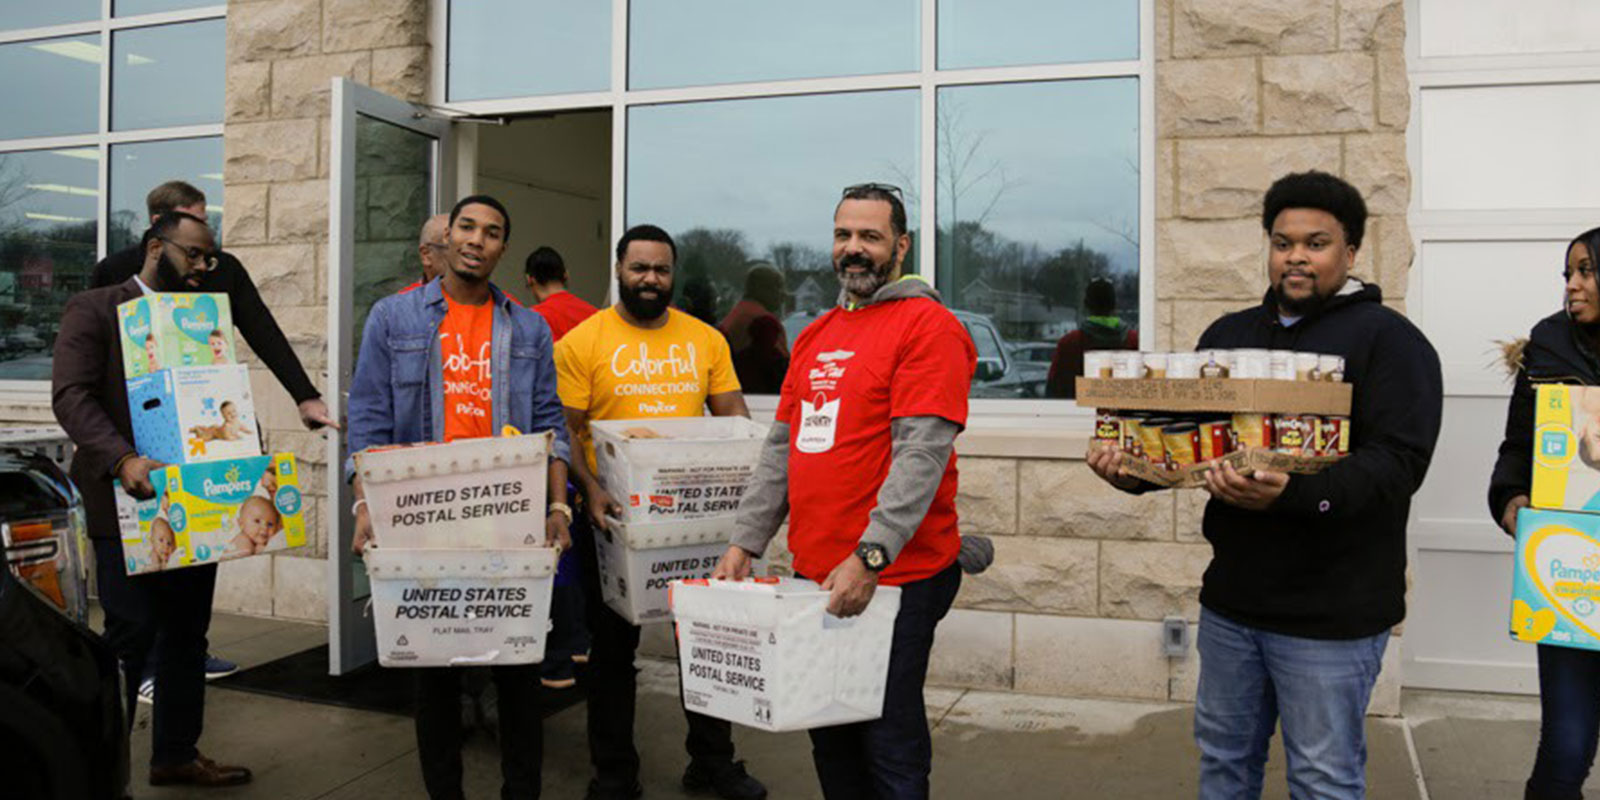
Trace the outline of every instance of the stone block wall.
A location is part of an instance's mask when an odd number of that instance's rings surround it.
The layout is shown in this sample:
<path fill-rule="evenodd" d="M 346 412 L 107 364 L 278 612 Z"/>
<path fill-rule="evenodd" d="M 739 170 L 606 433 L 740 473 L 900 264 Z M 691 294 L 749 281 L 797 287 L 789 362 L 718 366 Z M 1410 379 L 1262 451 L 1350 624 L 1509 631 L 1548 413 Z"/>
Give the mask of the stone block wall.
<path fill-rule="evenodd" d="M 343 76 L 403 99 L 425 101 L 429 79 L 428 6 L 427 0 L 231 0 L 227 18 L 223 245 L 245 264 L 316 385 L 327 385 L 327 319 L 331 78 Z M 215 606 L 222 610 L 313 620 L 326 619 L 326 435 L 306 431 L 288 394 L 250 352 L 241 353 L 251 363 L 257 411 L 272 451 L 294 451 L 301 462 L 311 543 L 296 553 L 228 562 L 222 565 Z M 416 230 L 407 233 L 413 254 Z"/>

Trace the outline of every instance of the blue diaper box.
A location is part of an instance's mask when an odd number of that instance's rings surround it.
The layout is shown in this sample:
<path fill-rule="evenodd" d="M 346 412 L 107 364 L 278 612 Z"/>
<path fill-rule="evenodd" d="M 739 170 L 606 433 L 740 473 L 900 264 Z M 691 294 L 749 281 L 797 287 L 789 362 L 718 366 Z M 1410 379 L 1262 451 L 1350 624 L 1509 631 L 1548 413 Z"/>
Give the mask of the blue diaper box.
<path fill-rule="evenodd" d="M 1600 515 L 1524 508 L 1518 512 L 1510 633 L 1516 641 L 1600 650 Z"/>
<path fill-rule="evenodd" d="M 172 465 L 261 456 L 262 452 L 250 389 L 248 369 L 245 365 L 175 367 L 128 379 L 126 383 L 135 448 L 141 455 Z"/>

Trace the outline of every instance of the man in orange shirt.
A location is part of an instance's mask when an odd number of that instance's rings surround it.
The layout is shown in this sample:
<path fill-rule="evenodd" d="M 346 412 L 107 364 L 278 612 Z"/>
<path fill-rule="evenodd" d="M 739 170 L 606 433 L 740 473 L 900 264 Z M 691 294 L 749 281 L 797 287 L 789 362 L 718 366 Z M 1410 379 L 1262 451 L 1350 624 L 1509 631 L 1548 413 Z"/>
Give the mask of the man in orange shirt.
<path fill-rule="evenodd" d="M 550 325 L 555 340 L 559 342 L 566 333 L 597 312 L 597 308 L 568 290 L 568 273 L 561 255 L 553 247 L 541 246 L 530 253 L 525 263 L 525 280 L 535 299 L 533 310 L 542 315 Z"/>
<path fill-rule="evenodd" d="M 707 408 L 717 416 L 749 416 L 725 338 L 716 329 L 671 306 L 676 250 L 672 238 L 658 226 L 640 225 L 625 232 L 617 247 L 616 273 L 620 303 L 593 315 L 570 331 L 556 347 L 558 386 L 574 448 L 573 473 L 588 506 L 574 527 L 574 546 L 581 559 L 592 646 L 588 682 L 588 739 L 596 776 L 588 788 L 588 798 L 636 798 L 643 792 L 637 780 L 641 762 L 633 742 L 636 690 L 634 659 L 641 631 L 607 606 L 601 596 L 592 528 L 606 528 L 605 516 L 619 517 L 622 511 L 595 478 L 596 464 L 588 420 L 702 416 Z M 689 731 L 686 745 L 692 760 L 682 779 L 686 789 L 714 791 L 719 797 L 758 800 L 767 796 L 766 788 L 735 762 L 730 723 L 686 711 Z"/>

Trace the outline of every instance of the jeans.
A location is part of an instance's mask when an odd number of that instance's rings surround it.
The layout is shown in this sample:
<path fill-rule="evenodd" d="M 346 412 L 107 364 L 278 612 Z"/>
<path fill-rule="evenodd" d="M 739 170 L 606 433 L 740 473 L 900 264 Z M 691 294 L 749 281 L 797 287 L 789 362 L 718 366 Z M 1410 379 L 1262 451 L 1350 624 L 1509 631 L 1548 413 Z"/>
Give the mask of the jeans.
<path fill-rule="evenodd" d="M 1195 737 L 1201 753 L 1199 797 L 1203 800 L 1258 798 L 1262 792 L 1264 767 L 1275 725 L 1282 723 L 1290 798 L 1360 798 L 1364 797 L 1366 751 L 1364 716 L 1389 636 L 1388 632 L 1351 640 L 1318 640 L 1272 633 L 1245 626 L 1203 607 L 1198 634 L 1200 673 L 1195 712 Z"/>
<path fill-rule="evenodd" d="M 527 800 L 540 797 L 543 736 L 539 664 L 489 667 L 497 688 L 503 800 Z M 425 787 L 431 800 L 458 800 L 464 797 L 462 787 L 462 762 L 461 679 L 463 668 L 439 667 L 416 669 L 416 734 Z"/>
<path fill-rule="evenodd" d="M 640 628 L 621 617 L 604 602 L 601 592 L 594 531 L 586 513 L 579 513 L 572 527 L 573 546 L 580 559 L 585 608 L 590 638 L 590 656 L 587 676 L 587 722 L 590 753 L 599 788 L 630 791 L 638 779 L 640 761 L 633 737 L 637 690 L 634 657 L 640 641 Z M 685 746 L 693 762 L 716 766 L 731 762 L 734 756 L 731 723 L 685 710 L 688 731 Z"/>
<path fill-rule="evenodd" d="M 1582 788 L 1595 758 L 1600 731 L 1600 652 L 1540 644 L 1537 648 L 1541 710 L 1541 730 L 1535 763 L 1525 791 L 1527 800 L 1578 800 L 1583 797 Z"/>
<path fill-rule="evenodd" d="M 133 576 L 126 575 L 121 539 L 94 539 L 98 593 L 105 616 L 105 638 L 123 664 L 128 722 L 131 728 L 139 684 L 146 671 L 146 660 L 154 659 L 155 702 L 152 713 L 152 767 L 178 766 L 191 762 L 199 755 L 196 746 L 203 727 L 207 639 L 216 575 L 215 565 L 182 568 L 167 572 Z"/>
<path fill-rule="evenodd" d="M 877 720 L 811 729 L 814 763 L 825 799 L 831 800 L 897 800 L 929 797 L 932 749 L 924 701 L 924 685 L 936 626 L 949 610 L 960 587 L 961 573 L 956 564 L 931 577 L 901 586 L 901 605 L 894 624 L 882 717 Z"/>

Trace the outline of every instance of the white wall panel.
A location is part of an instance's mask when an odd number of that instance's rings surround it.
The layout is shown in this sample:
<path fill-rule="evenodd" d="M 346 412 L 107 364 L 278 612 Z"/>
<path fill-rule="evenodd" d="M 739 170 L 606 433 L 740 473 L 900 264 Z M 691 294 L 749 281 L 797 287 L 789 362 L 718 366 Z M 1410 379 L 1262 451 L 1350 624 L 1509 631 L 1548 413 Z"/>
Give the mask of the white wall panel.
<path fill-rule="evenodd" d="M 1590 0 L 1420 0 L 1421 22 L 1421 49 L 1423 57 L 1438 57 L 1509 54 L 1544 54 L 1600 50 L 1600 4 Z"/>
<path fill-rule="evenodd" d="M 1420 94 L 1421 211 L 1446 210 L 1600 208 L 1600 147 L 1595 146 L 1594 132 L 1600 129 L 1600 82 L 1428 89 Z"/>
<path fill-rule="evenodd" d="M 1501 366 L 1499 342 L 1526 336 L 1534 323 L 1561 308 L 1563 288 L 1561 259 L 1566 241 L 1519 241 L 1423 242 L 1415 268 L 1421 270 L 1421 318 L 1424 331 L 1439 353 L 1445 377 L 1447 394 L 1508 394 L 1511 384 Z"/>

